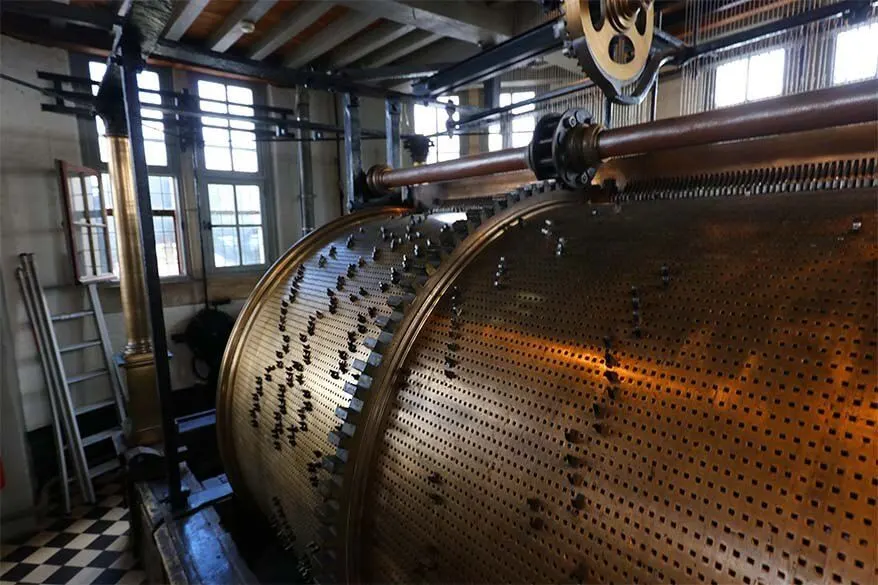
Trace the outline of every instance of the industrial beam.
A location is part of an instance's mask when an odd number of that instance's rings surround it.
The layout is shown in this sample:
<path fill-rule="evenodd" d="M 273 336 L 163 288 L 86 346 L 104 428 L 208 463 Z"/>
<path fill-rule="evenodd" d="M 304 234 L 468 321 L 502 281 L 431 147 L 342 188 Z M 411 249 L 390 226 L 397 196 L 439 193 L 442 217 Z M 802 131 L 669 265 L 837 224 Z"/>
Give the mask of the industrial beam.
<path fill-rule="evenodd" d="M 186 2 L 178 2 L 178 9 L 171 22 L 166 29 L 165 38 L 174 41 L 179 41 L 205 8 L 210 0 L 189 0 Z"/>
<path fill-rule="evenodd" d="M 71 24 L 107 31 L 111 30 L 113 26 L 122 22 L 112 11 L 57 3 L 46 0 L 4 0 L 0 5 L 0 9 L 4 16 L 11 14 L 32 17 L 38 16 L 52 20 L 56 20 Z"/>
<path fill-rule="evenodd" d="M 404 36 L 380 49 L 375 51 L 366 58 L 356 63 L 357 67 L 370 68 L 375 68 L 384 66 L 390 64 L 399 59 L 408 55 L 417 50 L 427 46 L 440 40 L 443 36 L 436 34 L 430 33 L 423 31 L 415 31 Z"/>
<path fill-rule="evenodd" d="M 328 68 L 333 69 L 342 68 L 389 44 L 416 29 L 409 25 L 402 25 L 392 22 L 387 22 L 359 35 L 343 46 L 334 50 L 326 57 L 325 62 Z"/>
<path fill-rule="evenodd" d="M 267 33 L 265 37 L 253 46 L 248 56 L 254 60 L 260 60 L 270 55 L 292 38 L 310 26 L 331 8 L 331 2 L 304 2 L 298 5 Z"/>
<path fill-rule="evenodd" d="M 361 14 L 355 12 L 351 12 L 325 26 L 320 32 L 297 47 L 285 56 L 284 65 L 288 67 L 303 67 L 318 57 L 331 50 L 367 27 L 372 21 Z"/>
<path fill-rule="evenodd" d="M 246 21 L 257 23 L 279 0 L 250 0 L 240 4 L 226 19 L 217 31 L 208 42 L 208 46 L 212 51 L 225 52 L 243 35 L 242 23 Z"/>
<path fill-rule="evenodd" d="M 454 63 L 434 63 L 430 64 L 416 63 L 406 63 L 408 64 L 386 66 L 364 69 L 357 68 L 343 69 L 335 72 L 340 76 L 353 82 L 374 82 L 392 80 L 421 79 L 447 67 Z"/>
<path fill-rule="evenodd" d="M 487 79 L 517 65 L 523 64 L 558 47 L 561 42 L 558 36 L 563 33 L 557 28 L 555 22 L 550 21 L 485 50 L 474 56 L 438 73 L 414 86 L 415 93 L 426 95 L 440 95 L 452 90 Z"/>
<path fill-rule="evenodd" d="M 444 2 L 437 0 L 403 2 L 399 0 L 341 0 L 337 3 L 376 18 L 382 18 L 402 24 L 416 27 L 424 31 L 445 37 L 449 37 L 475 44 L 494 44 L 504 41 L 513 35 L 514 31 L 513 21 L 514 11 L 502 9 L 490 9 L 473 2 Z"/>

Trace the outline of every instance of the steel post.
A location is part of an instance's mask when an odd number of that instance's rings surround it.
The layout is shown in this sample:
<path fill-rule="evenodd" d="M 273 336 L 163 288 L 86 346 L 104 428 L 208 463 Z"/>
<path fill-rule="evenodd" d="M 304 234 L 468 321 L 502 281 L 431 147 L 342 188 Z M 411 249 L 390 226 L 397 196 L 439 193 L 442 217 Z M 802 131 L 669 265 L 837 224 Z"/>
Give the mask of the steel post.
<path fill-rule="evenodd" d="M 150 194 L 148 170 L 145 155 L 137 78 L 138 73 L 144 65 L 139 45 L 135 42 L 135 35 L 123 35 L 121 51 L 121 68 L 123 99 L 130 141 L 131 159 L 137 202 L 146 289 L 147 310 L 150 318 L 155 366 L 155 378 L 160 406 L 164 440 L 164 457 L 169 487 L 169 497 L 172 508 L 181 507 L 185 502 L 182 491 L 178 455 L 178 445 L 172 401 L 167 338 L 164 318 Z"/>
<path fill-rule="evenodd" d="M 385 128 L 387 164 L 394 168 L 399 168 L 402 164 L 401 154 L 400 121 L 401 105 L 399 100 L 395 98 L 387 98 L 385 101 Z"/>
<path fill-rule="evenodd" d="M 362 174 L 361 133 L 359 110 L 359 97 L 347 92 L 344 96 L 344 142 L 346 167 L 345 186 L 348 205 L 351 208 L 363 202 L 363 195 L 359 187 Z"/>
<path fill-rule="evenodd" d="M 298 174 L 300 203 L 301 225 L 303 236 L 309 233 L 315 228 L 314 209 L 313 169 L 312 164 L 311 141 L 315 137 L 313 131 L 301 130 L 301 137 L 306 139 L 300 141 L 298 145 Z M 310 115 L 308 89 L 301 86 L 297 89 L 296 113 L 298 122 L 309 121 Z"/>

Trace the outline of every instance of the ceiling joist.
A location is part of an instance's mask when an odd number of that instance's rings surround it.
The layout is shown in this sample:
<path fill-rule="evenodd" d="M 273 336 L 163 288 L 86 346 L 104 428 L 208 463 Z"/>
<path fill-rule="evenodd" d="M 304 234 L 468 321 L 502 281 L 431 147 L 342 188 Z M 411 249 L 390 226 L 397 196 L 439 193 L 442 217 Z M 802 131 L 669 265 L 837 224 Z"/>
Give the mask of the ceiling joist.
<path fill-rule="evenodd" d="M 253 46 L 248 56 L 254 60 L 261 60 L 267 57 L 297 35 L 313 24 L 331 8 L 332 4 L 328 2 L 310 2 L 306 1 L 295 7 L 257 43 Z"/>
<path fill-rule="evenodd" d="M 216 32 L 212 36 L 207 44 L 212 51 L 225 52 L 244 34 L 244 23 L 248 22 L 257 23 L 279 0 L 249 0 L 240 4 L 226 19 Z"/>
<path fill-rule="evenodd" d="M 514 11 L 492 9 L 478 3 L 469 1 L 445 2 L 439 0 L 417 1 L 385 0 L 338 0 L 339 4 L 375 18 L 381 18 L 417 28 L 430 33 L 475 44 L 494 44 L 508 39 L 514 32 L 513 19 Z"/>
<path fill-rule="evenodd" d="M 405 35 L 415 30 L 414 26 L 402 25 L 391 22 L 386 22 L 357 36 L 342 46 L 332 51 L 325 59 L 325 63 L 329 68 L 336 69 L 342 68 L 361 59 L 379 49 L 399 39 Z"/>
<path fill-rule="evenodd" d="M 164 37 L 173 41 L 179 41 L 208 4 L 209 0 L 190 0 L 187 2 L 181 2 L 177 3 L 177 10 L 167 28 Z"/>
<path fill-rule="evenodd" d="M 356 67 L 370 68 L 381 67 L 392 63 L 414 52 L 440 40 L 443 36 L 423 31 L 415 31 L 401 37 L 401 38 L 373 52 L 363 59 L 355 63 Z"/>
<path fill-rule="evenodd" d="M 370 25 L 371 20 L 356 12 L 351 12 L 330 23 L 316 35 L 300 45 L 286 56 L 284 63 L 286 67 L 301 67 L 310 63 L 315 59 L 341 44 Z"/>

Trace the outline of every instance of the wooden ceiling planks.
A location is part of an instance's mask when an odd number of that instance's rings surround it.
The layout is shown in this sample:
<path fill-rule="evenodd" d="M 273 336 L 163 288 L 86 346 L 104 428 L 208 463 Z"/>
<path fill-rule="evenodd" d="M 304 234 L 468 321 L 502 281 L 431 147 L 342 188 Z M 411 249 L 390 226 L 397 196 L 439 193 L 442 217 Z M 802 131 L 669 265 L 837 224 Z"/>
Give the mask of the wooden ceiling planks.
<path fill-rule="evenodd" d="M 231 50 L 241 50 L 248 49 L 260 40 L 281 21 L 284 16 L 299 6 L 302 1 L 309 1 L 307 0 L 279 0 L 255 25 L 255 29 L 253 33 L 243 35 L 233 46 Z"/>
<path fill-rule="evenodd" d="M 334 6 L 329 10 L 315 22 L 281 47 L 276 53 L 278 55 L 286 55 L 293 50 L 318 34 L 328 25 L 348 13 L 349 9 L 341 6 Z"/>
<path fill-rule="evenodd" d="M 194 42 L 200 44 L 208 39 L 220 28 L 227 18 L 240 4 L 240 0 L 211 0 L 189 28 L 186 32 L 182 40 L 184 42 Z"/>

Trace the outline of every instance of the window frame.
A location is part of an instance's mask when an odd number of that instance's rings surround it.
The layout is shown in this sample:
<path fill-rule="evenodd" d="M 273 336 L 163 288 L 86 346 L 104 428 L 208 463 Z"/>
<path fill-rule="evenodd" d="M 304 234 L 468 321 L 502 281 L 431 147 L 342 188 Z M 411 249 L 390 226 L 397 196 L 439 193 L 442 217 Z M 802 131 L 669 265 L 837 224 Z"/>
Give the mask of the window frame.
<path fill-rule="evenodd" d="M 528 115 L 533 122 L 534 128 L 539 119 L 535 103 L 514 108 L 502 114 L 499 120 L 487 126 L 487 148 L 489 152 L 495 152 L 501 150 L 515 147 L 515 135 L 527 135 L 527 144 L 532 140 L 533 130 L 527 132 L 514 130 L 514 123 L 516 119 L 521 119 Z M 517 88 L 510 88 L 506 91 L 501 91 L 499 95 L 499 105 L 502 107 L 511 105 L 516 102 L 516 96 L 520 97 L 519 102 L 535 98 L 539 93 L 536 88 L 521 89 Z M 491 137 L 499 137 L 501 143 L 499 147 L 491 149 Z"/>
<path fill-rule="evenodd" d="M 199 231 L 205 256 L 203 263 L 206 271 L 210 274 L 235 274 L 256 272 L 261 273 L 267 269 L 277 256 L 275 222 L 271 221 L 274 200 L 273 193 L 271 159 L 269 145 L 264 141 L 256 140 L 256 151 L 259 171 L 255 172 L 208 170 L 205 163 L 205 150 L 201 131 L 202 127 L 199 116 L 199 134 L 193 154 L 196 161 L 195 180 L 196 184 L 195 189 L 202 211 Z M 263 237 L 264 262 L 260 264 L 243 264 L 236 266 L 216 266 L 209 197 L 209 184 L 255 185 L 259 188 Z M 203 81 L 245 87 L 253 91 L 253 106 L 267 106 L 267 88 L 263 85 L 205 74 L 191 73 L 187 76 L 195 104 L 199 103 L 198 82 Z M 239 228 L 239 242 L 240 240 L 240 223 L 233 226 Z M 212 112 L 205 112 L 205 117 L 210 117 Z"/>
<path fill-rule="evenodd" d="M 841 81 L 836 81 L 836 68 L 838 64 L 838 45 L 841 36 L 847 33 L 852 33 L 861 29 L 874 29 L 876 34 L 878 34 L 878 21 L 871 19 L 853 26 L 848 26 L 841 28 L 833 33 L 834 38 L 831 44 L 831 53 L 828 58 L 827 77 L 825 87 L 831 87 L 845 85 L 864 81 L 878 77 L 878 61 L 875 62 L 876 69 L 872 74 L 865 77 Z M 864 35 L 868 38 L 874 39 L 874 36 Z"/>
<path fill-rule="evenodd" d="M 167 165 L 163 166 L 149 165 L 148 170 L 149 176 L 162 176 L 169 177 L 176 183 L 175 206 L 174 210 L 160 209 L 152 210 L 153 216 L 174 216 L 175 226 L 179 274 L 159 277 L 163 282 L 188 279 L 191 274 L 186 247 L 188 243 L 186 219 L 183 205 L 180 146 L 173 132 L 167 129 L 174 127 L 174 115 L 164 113 L 161 120 L 164 125 L 164 142 L 167 155 Z M 96 119 L 77 117 L 83 166 L 96 170 L 100 176 L 109 173 L 109 163 L 101 161 Z M 70 53 L 70 72 L 77 77 L 90 78 L 89 63 L 102 61 L 89 55 Z M 164 91 L 173 89 L 173 74 L 171 69 L 150 67 L 146 70 L 158 74 L 160 88 Z M 110 189 L 105 189 L 110 207 L 105 210 L 107 217 L 114 217 L 114 203 L 110 194 Z M 171 106 L 170 97 L 162 95 L 160 105 Z"/>
<path fill-rule="evenodd" d="M 463 142 L 458 134 L 448 137 L 446 125 L 448 118 L 447 112 L 445 108 L 433 105 L 416 104 L 412 111 L 412 124 L 414 132 L 418 132 L 417 127 L 418 126 L 417 115 L 418 111 L 423 111 L 432 110 L 435 117 L 435 132 L 436 136 L 430 137 L 435 146 L 428 152 L 428 157 L 425 163 L 430 164 L 451 160 L 455 160 L 461 157 L 463 152 Z M 458 147 L 456 156 L 451 158 L 440 158 L 440 139 L 444 139 L 451 140 L 456 140 Z M 455 106 L 459 107 L 461 102 L 461 97 L 457 94 L 451 94 L 438 97 L 437 100 L 445 104 L 447 100 L 456 100 Z"/>
<path fill-rule="evenodd" d="M 791 64 L 791 57 L 788 47 L 776 46 L 772 47 L 763 47 L 756 51 L 740 54 L 734 58 L 728 59 L 712 68 L 711 72 L 712 78 L 711 83 L 712 91 L 705 92 L 705 99 L 710 101 L 707 110 L 716 110 L 777 98 L 786 95 L 788 77 Z M 750 99 L 748 95 L 750 88 L 750 69 L 752 59 L 776 52 L 781 52 L 783 56 L 783 64 L 780 76 L 780 92 L 775 95 Z M 718 87 L 718 75 L 721 68 L 742 61 L 746 62 L 746 75 L 744 81 L 744 101 L 721 105 L 717 105 Z"/>

